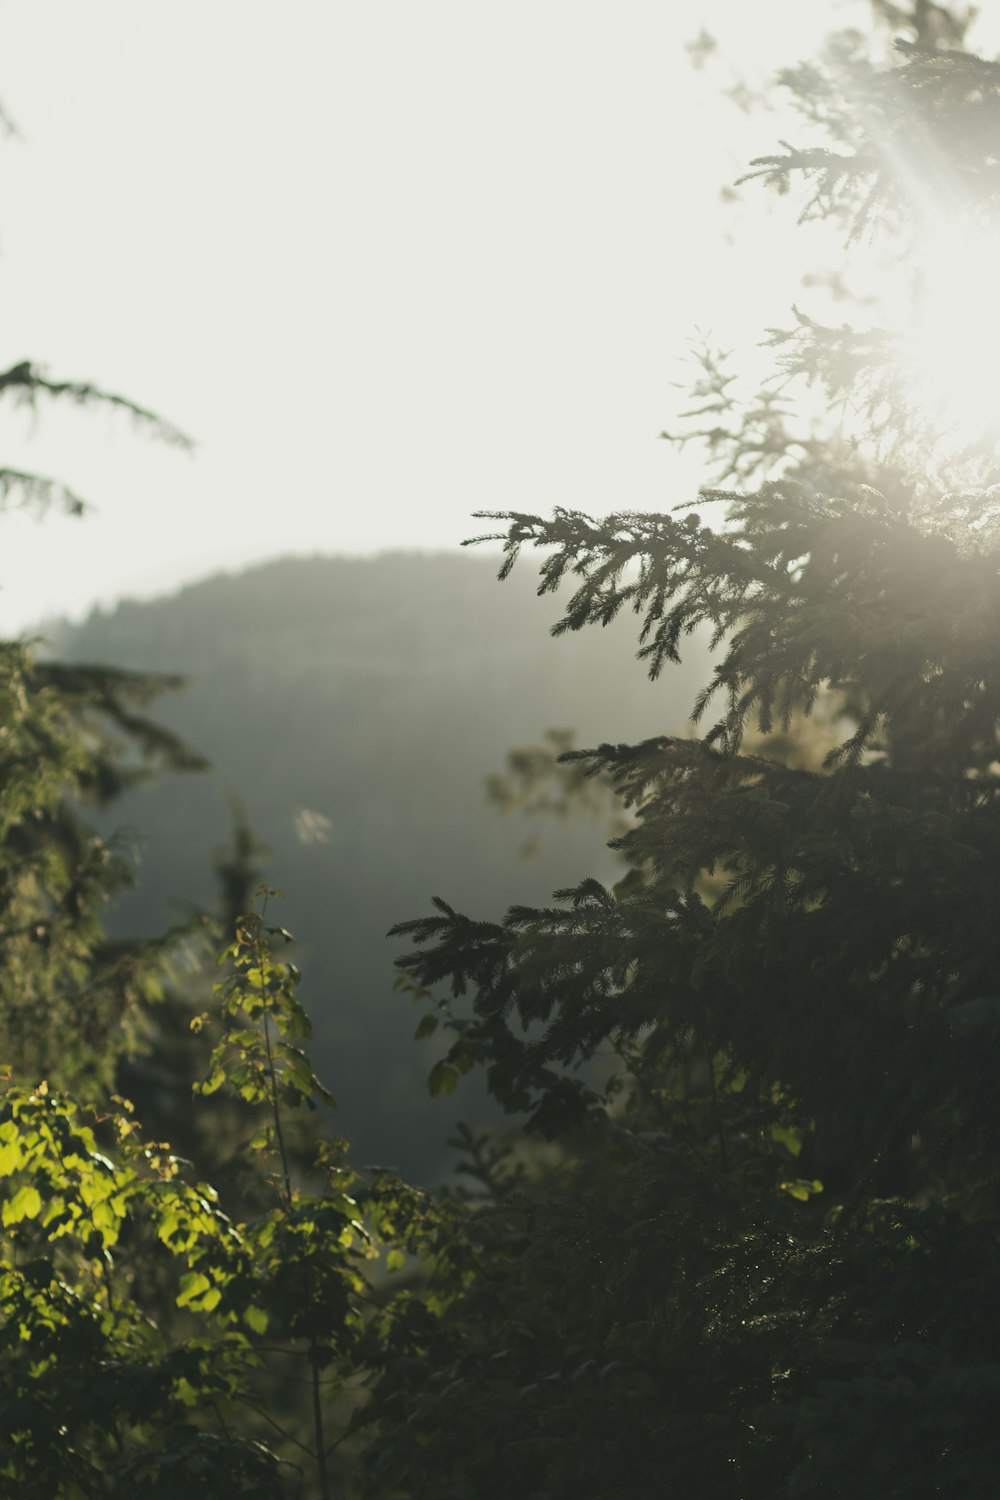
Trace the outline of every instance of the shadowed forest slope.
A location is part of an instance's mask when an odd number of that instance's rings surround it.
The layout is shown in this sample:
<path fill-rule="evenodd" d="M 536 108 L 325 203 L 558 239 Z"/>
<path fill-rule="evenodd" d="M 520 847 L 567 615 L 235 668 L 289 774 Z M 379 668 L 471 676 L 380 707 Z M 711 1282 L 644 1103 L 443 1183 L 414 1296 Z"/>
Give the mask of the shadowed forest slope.
<path fill-rule="evenodd" d="M 528 827 L 519 815 L 505 817 L 486 800 L 485 780 L 513 745 L 536 742 L 549 726 L 573 728 L 581 745 L 626 736 L 633 740 L 681 727 L 704 672 L 704 658 L 651 685 L 637 660 L 631 617 L 589 637 L 547 637 L 558 601 L 537 598 L 528 569 L 498 585 L 495 559 L 481 554 L 396 554 L 367 559 L 320 557 L 281 560 L 186 587 L 176 595 L 95 612 L 82 625 L 49 627 L 48 635 L 64 658 L 186 673 L 188 686 L 158 703 L 158 717 L 211 760 L 211 774 L 164 778 L 115 804 L 111 826 L 140 835 L 139 887 L 121 900 L 111 924 L 116 930 L 155 934 L 182 903 L 211 904 L 214 894 L 210 855 L 229 835 L 228 793 L 240 796 L 253 829 L 270 850 L 264 876 L 286 894 L 276 918 L 295 930 L 315 1032 L 315 1060 L 339 1099 L 339 1127 L 356 1140 L 363 1158 L 389 1162 L 414 1177 L 433 1178 L 446 1161 L 443 1143 L 456 1117 L 486 1118 L 485 1096 L 467 1082 L 452 1099 L 430 1101 L 424 1081 L 436 1044 L 411 1040 L 416 1017 L 406 999 L 392 991 L 394 948 L 384 937 L 392 922 L 427 909 L 435 893 L 484 918 L 498 919 L 512 900 L 542 901 L 585 871 L 605 877 L 616 868 L 598 825 Z M 529 833 L 542 835 L 538 852 L 526 863 L 523 851 Z"/>

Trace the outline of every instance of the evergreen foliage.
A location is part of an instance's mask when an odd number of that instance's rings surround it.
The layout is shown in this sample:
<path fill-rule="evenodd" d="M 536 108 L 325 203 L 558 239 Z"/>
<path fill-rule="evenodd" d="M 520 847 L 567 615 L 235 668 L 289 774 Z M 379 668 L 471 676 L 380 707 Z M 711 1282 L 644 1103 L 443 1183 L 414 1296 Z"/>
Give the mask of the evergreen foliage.
<path fill-rule="evenodd" d="M 132 881 L 131 865 L 120 840 L 101 837 L 87 817 L 160 768 L 195 769 L 206 763 L 176 736 L 145 713 L 152 700 L 181 681 L 177 674 L 134 672 L 84 662 L 62 663 L 39 651 L 40 642 L 22 639 L 0 642 L 0 787 L 0 1058 L 24 1076 L 74 1083 L 111 1080 L 115 1059 L 127 1046 L 140 1004 L 158 994 L 164 942 L 110 939 L 101 918 L 112 897 Z M 23 359 L 0 373 L 0 403 L 37 413 L 46 403 L 68 401 L 85 408 L 106 407 L 128 416 L 136 427 L 180 447 L 191 447 L 188 437 L 148 409 L 88 382 L 52 379 L 37 363 Z M 79 518 L 88 504 L 65 482 L 36 472 L 0 465 L 0 513 L 16 505 L 43 514 L 54 505 Z M 9 136 L 17 129 L 0 107 L 0 127 Z"/>
<path fill-rule="evenodd" d="M 121 841 L 100 836 L 87 817 L 160 768 L 195 769 L 205 764 L 181 739 L 146 715 L 150 700 L 181 683 L 176 674 L 133 672 L 83 662 L 63 663 L 40 653 L 38 641 L 0 641 L 0 947 L 0 1057 L 24 1076 L 67 1083 L 110 1079 L 115 1059 L 127 1044 L 139 1004 L 157 994 L 164 942 L 110 939 L 101 918 L 112 897 L 132 881 L 131 865 Z M 0 374 L 0 400 L 35 407 L 41 400 L 70 399 L 81 405 L 112 405 L 161 437 L 184 445 L 184 436 L 142 407 L 85 383 L 52 381 L 27 360 Z M 43 511 L 55 501 L 77 516 L 86 504 L 59 480 L 5 467 L 0 470 L 0 502 L 26 504 Z"/>
<path fill-rule="evenodd" d="M 477 1225 L 482 1273 L 436 1328 L 404 1417 L 386 1437 L 399 1494 L 417 1496 L 420 1464 L 447 1498 L 696 1495 L 702 1497 L 991 1496 L 997 1488 L 997 1323 L 1000 1305 L 995 882 L 997 731 L 1000 721 L 994 480 L 983 441 L 941 458 L 908 391 L 899 333 L 829 329 L 803 314 L 791 334 L 774 334 L 785 382 L 741 412 L 711 355 L 691 420 L 725 475 L 753 488 L 706 491 L 678 515 L 503 514 L 504 578 L 525 546 L 542 548 L 541 591 L 574 581 L 557 633 L 636 613 L 642 659 L 654 679 L 700 626 L 712 629 L 718 665 L 693 709 L 702 737 L 602 745 L 568 759 L 614 790 L 633 820 L 614 842 L 629 872 L 613 890 L 586 878 L 545 907 L 513 906 L 501 923 L 469 919 L 439 899 L 437 914 L 398 926 L 417 946 L 401 960 L 410 983 L 428 992 L 448 981 L 453 999 L 436 1003 L 454 1041 L 444 1067 L 485 1067 L 492 1092 L 560 1150 L 558 1162 L 534 1182 L 495 1169 Z M 948 187 L 939 209 L 981 229 L 995 215 L 996 65 L 958 49 L 964 24 L 938 6 L 882 7 L 904 31 L 893 66 L 866 59 L 855 35 L 831 47 L 826 66 L 783 74 L 807 121 L 829 139 L 755 162 L 751 173 L 782 192 L 805 192 L 804 216 L 842 221 L 851 242 L 874 225 L 919 243 L 934 190 Z M 819 768 L 783 759 L 788 737 L 820 705 L 835 739 Z M 822 413 L 795 433 L 792 376 L 824 391 Z M 611 1073 L 596 1083 L 592 1064 L 603 1056 Z"/>
<path fill-rule="evenodd" d="M 544 549 L 541 590 L 577 579 L 557 630 L 577 630 L 631 609 L 639 619 L 641 659 L 655 678 L 704 625 L 714 631 L 717 669 L 694 708 L 704 732 L 577 751 L 559 742 L 515 757 L 497 795 L 561 813 L 595 788 L 622 810 L 613 844 L 626 869 L 614 887 L 586 877 L 546 906 L 514 905 L 500 923 L 469 918 L 448 904 L 394 929 L 416 945 L 401 961 L 399 989 L 426 1009 L 417 1033 L 448 1038 L 428 1083 L 439 1094 L 481 1069 L 495 1098 L 530 1124 L 507 1141 L 463 1129 L 456 1138 L 468 1186 L 435 1196 L 350 1162 L 345 1141 L 321 1128 L 291 1149 L 291 1120 L 303 1113 L 322 1123 L 331 1099 L 313 1071 L 289 932 L 266 921 L 271 891 L 236 913 L 218 981 L 204 1006 L 195 971 L 168 1005 L 203 1050 L 193 1109 L 226 1095 L 254 1170 L 251 1192 L 218 1191 L 102 1084 L 94 1047 L 119 1045 L 123 991 L 104 990 L 97 1039 L 79 1026 L 65 1068 L 76 1088 L 31 1079 L 31 1055 L 5 1083 L 0 1118 L 0 1485 L 13 1498 L 112 1500 L 135 1493 L 324 1500 L 349 1488 L 374 1500 L 612 1500 L 682 1494 L 708 1500 L 989 1498 L 996 1492 L 1000 1243 L 996 877 L 998 678 L 996 494 L 982 443 L 918 465 L 919 426 L 892 404 L 877 433 L 823 410 L 804 442 L 761 446 L 758 418 L 707 438 L 716 461 L 762 465 L 753 491 L 705 492 L 698 511 L 722 502 L 727 518 L 505 514 L 506 574 L 526 544 Z M 98 910 L 110 879 L 84 880 L 84 842 L 72 801 L 114 792 L 151 757 L 185 755 L 137 712 L 146 688 L 95 670 L 44 668 L 17 642 L 5 647 L 4 742 L 14 739 L 2 874 L 24 921 L 56 926 L 51 970 L 23 935 L 23 980 L 63 1032 L 101 975 Z M 902 139 L 944 162 L 976 162 L 978 109 L 992 88 L 990 65 L 961 50 L 965 23 L 937 5 L 875 7 L 907 35 L 895 70 L 865 62 L 855 37 L 831 50 L 829 72 L 798 69 L 785 79 L 847 160 L 808 209 L 855 222 L 860 177 L 864 218 L 924 212 L 889 172 Z M 244 898 L 258 850 L 241 825 L 220 869 L 229 917 Z M 904 387 L 892 339 L 870 339 L 857 377 L 889 394 Z M 992 167 L 953 171 L 974 220 L 991 212 Z M 813 146 L 762 166 L 782 187 L 817 170 Z M 822 328 L 803 319 L 801 372 L 825 382 Z M 894 151 L 873 175 L 868 164 L 888 135 Z"/>

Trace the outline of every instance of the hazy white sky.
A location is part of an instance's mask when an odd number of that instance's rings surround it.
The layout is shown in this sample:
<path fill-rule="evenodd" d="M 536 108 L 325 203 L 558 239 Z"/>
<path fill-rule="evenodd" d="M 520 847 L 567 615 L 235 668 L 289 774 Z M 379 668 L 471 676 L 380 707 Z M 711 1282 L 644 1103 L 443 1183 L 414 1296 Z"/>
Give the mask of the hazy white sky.
<path fill-rule="evenodd" d="M 118 0 L 39 0 L 0 11 L 1 97 L 24 139 L 0 147 L 3 199 L 0 289 L 0 368 L 29 357 L 60 377 L 87 378 L 158 409 L 198 440 L 193 459 L 138 439 L 123 420 L 45 409 L 37 422 L 1 404 L 3 462 L 57 475 L 98 504 L 88 520 L 2 518 L 0 633 L 127 595 L 157 593 L 209 572 L 292 551 L 367 552 L 392 547 L 451 547 L 479 529 L 474 509 L 662 508 L 694 488 L 694 476 L 656 436 L 675 411 L 685 343 L 697 324 L 735 342 L 788 315 L 788 269 L 801 251 L 789 206 L 765 218 L 757 190 L 727 209 L 718 190 L 782 132 L 775 116 L 742 114 L 721 95 L 740 73 L 755 79 L 810 52 L 817 35 L 859 12 L 834 0 L 713 0 L 694 7 L 661 0 L 368 0 L 176 0 L 170 5 Z M 703 25 L 720 39 L 722 54 L 696 72 L 685 48 Z"/>

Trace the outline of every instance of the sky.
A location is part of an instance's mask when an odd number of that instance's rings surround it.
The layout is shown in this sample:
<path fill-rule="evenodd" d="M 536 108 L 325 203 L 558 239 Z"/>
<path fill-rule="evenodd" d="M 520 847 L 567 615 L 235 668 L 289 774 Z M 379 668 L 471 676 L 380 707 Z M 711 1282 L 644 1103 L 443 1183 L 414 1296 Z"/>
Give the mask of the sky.
<path fill-rule="evenodd" d="M 728 345 L 757 340 L 768 323 L 788 321 L 800 248 L 793 210 L 750 186 L 726 204 L 719 191 L 783 132 L 779 113 L 743 113 L 725 92 L 812 53 L 819 35 L 859 13 L 847 0 L 706 0 L 697 7 L 642 0 L 613 5 L 592 0 L 284 0 L 184 0 L 143 6 L 131 0 L 39 0 L 0 8 L 1 98 L 21 137 L 0 145 L 0 368 L 31 358 L 55 378 L 87 379 L 159 411 L 196 439 L 192 457 L 142 438 L 120 416 L 43 407 L 35 419 L 2 403 L 2 463 L 58 476 L 95 503 L 87 519 L 0 517 L 0 634 L 31 630 L 42 619 L 169 591 L 186 582 L 282 554 L 452 547 L 485 529 L 475 510 L 662 509 L 695 493 L 697 467 L 658 438 L 677 412 L 696 329 Z M 720 44 L 699 69 L 689 48 L 703 26 Z"/>

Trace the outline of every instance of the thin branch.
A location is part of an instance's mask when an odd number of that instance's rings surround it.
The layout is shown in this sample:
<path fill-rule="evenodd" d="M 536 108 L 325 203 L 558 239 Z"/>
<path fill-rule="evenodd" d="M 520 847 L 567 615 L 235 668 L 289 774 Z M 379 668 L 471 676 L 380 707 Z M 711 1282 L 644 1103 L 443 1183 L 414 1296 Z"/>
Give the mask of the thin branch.
<path fill-rule="evenodd" d="M 16 469 L 5 467 L 0 469 L 0 504 L 6 502 L 11 495 L 21 492 L 21 506 L 35 508 L 40 515 L 55 504 L 60 504 L 68 515 L 79 516 L 91 509 L 91 505 L 62 482 L 50 477 Z"/>
<path fill-rule="evenodd" d="M 270 1034 L 270 1018 L 263 976 L 263 948 L 261 937 L 268 900 L 265 895 L 254 933 L 253 941 L 263 1019 L 263 1032 L 266 1051 L 271 1104 L 281 1164 L 285 1196 L 285 1213 L 290 1215 L 293 1207 L 293 1198 L 288 1157 L 284 1139 L 278 1093 L 277 1074 Z M 310 1329 L 309 1340 L 313 1419 L 316 1444 L 315 1452 L 310 1453 L 316 1460 L 321 1500 L 330 1500 L 321 1396 L 321 1387 L 318 1357 L 319 1342 L 314 1332 Z M 311 1277 L 307 1269 L 306 1299 L 308 1304 L 312 1303 Z"/>
<path fill-rule="evenodd" d="M 236 1398 L 263 1419 L 287 1441 L 296 1447 L 310 1458 L 315 1460 L 317 1456 L 310 1448 L 297 1439 L 279 1423 L 265 1410 L 244 1394 L 238 1394 Z"/>
<path fill-rule="evenodd" d="M 326 1460 L 328 1451 L 324 1441 L 324 1429 L 318 1366 L 315 1356 L 317 1345 L 316 1335 L 310 1334 L 310 1350 L 313 1356 L 311 1360 L 313 1417 L 317 1446 L 316 1458 L 317 1462 L 319 1483 L 322 1500 L 329 1500 L 330 1494 Z"/>
<path fill-rule="evenodd" d="M 35 407 L 39 391 L 55 398 L 65 397 L 79 405 L 108 405 L 127 412 L 138 422 L 149 427 L 155 436 L 176 446 L 191 450 L 193 442 L 186 434 L 151 411 L 118 394 L 106 391 L 87 382 L 52 381 L 32 361 L 22 361 L 0 374 L 0 397 L 7 388 L 13 390 L 19 403 Z"/>
<path fill-rule="evenodd" d="M 263 951 L 260 934 L 266 912 L 266 897 L 254 933 L 253 944 L 263 1019 L 263 1034 L 266 1051 L 270 1100 L 281 1164 L 285 1198 L 286 1211 L 290 1211 L 293 1203 L 293 1195 L 290 1178 L 290 1170 L 283 1132 L 277 1086 L 277 1077 L 270 1032 L 270 1019 L 263 976 Z"/>

